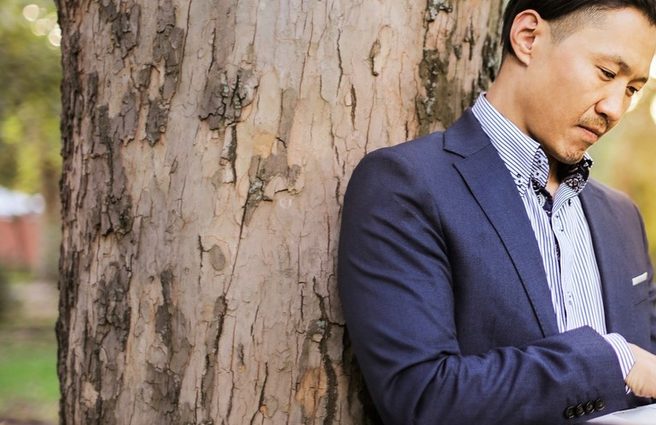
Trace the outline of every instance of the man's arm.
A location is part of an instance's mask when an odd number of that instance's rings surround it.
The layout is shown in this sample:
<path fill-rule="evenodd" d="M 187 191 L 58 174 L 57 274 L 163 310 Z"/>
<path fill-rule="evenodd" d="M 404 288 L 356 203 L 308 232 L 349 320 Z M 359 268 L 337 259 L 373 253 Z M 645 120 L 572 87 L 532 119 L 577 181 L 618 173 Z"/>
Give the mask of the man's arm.
<path fill-rule="evenodd" d="M 355 171 L 345 198 L 339 256 L 339 288 L 347 324 L 355 352 L 372 396 L 385 423 L 402 425 L 415 424 L 552 424 L 566 422 L 562 412 L 569 406 L 598 401 L 605 405 L 604 413 L 628 407 L 621 372 L 614 351 L 601 335 L 586 327 L 535 341 L 522 347 L 500 347 L 478 355 L 462 355 L 458 344 L 454 314 L 453 278 L 449 257 L 449 243 L 443 234 L 434 199 L 409 162 L 392 150 L 380 150 L 366 157 Z"/>

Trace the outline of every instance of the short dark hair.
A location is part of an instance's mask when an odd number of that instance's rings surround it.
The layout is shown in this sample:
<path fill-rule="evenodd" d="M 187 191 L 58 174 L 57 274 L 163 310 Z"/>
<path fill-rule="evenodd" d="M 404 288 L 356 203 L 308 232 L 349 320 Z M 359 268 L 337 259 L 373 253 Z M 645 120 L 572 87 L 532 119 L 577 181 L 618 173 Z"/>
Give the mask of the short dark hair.
<path fill-rule="evenodd" d="M 532 9 L 539 13 L 542 18 L 548 21 L 553 21 L 564 18 L 577 12 L 594 12 L 602 10 L 608 10 L 632 7 L 642 12 L 652 25 L 656 26 L 656 0 L 510 0 L 505 10 L 502 36 L 504 53 L 511 53 L 513 51 L 510 41 L 510 31 L 515 17 L 524 10 Z"/>

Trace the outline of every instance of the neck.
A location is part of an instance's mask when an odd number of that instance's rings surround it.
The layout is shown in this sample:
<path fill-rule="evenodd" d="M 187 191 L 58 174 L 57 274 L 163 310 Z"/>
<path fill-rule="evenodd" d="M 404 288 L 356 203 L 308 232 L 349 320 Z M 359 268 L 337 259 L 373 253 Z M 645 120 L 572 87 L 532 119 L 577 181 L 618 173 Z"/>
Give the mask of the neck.
<path fill-rule="evenodd" d="M 528 135 L 529 133 L 522 114 L 523 104 L 521 97 L 522 87 L 517 83 L 522 80 L 516 71 L 517 67 L 506 62 L 516 60 L 514 57 L 506 57 L 496 79 L 487 92 L 486 98 L 494 107 L 498 111 L 507 119 L 517 126 L 519 130 Z"/>
<path fill-rule="evenodd" d="M 546 190 L 554 197 L 557 190 L 561 183 L 561 180 L 559 176 L 559 171 L 560 163 L 549 155 L 549 174 L 547 182 Z"/>

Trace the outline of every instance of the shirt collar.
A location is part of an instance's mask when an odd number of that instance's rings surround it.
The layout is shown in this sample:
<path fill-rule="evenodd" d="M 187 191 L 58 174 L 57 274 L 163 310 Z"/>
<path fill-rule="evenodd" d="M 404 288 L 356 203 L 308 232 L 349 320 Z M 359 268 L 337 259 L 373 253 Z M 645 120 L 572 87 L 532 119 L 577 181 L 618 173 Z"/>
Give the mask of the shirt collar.
<path fill-rule="evenodd" d="M 480 123 L 483 130 L 488 136 L 511 174 L 521 196 L 525 194 L 528 186 L 534 180 L 542 187 L 546 186 L 549 173 L 549 166 L 547 156 L 539 143 L 524 133 L 513 123 L 502 115 L 485 97 L 485 93 L 481 93 L 471 110 Z M 587 181 L 590 168 L 593 162 L 587 151 L 583 159 L 577 164 L 565 169 L 563 182 L 577 194 L 583 189 Z"/>

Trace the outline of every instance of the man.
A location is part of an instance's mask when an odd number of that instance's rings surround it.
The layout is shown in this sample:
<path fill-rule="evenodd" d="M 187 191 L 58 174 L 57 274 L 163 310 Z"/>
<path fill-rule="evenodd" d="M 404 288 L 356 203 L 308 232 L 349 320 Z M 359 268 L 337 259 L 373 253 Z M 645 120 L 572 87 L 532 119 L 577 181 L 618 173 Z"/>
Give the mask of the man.
<path fill-rule="evenodd" d="M 651 289 L 652 273 L 641 216 L 627 197 L 587 178 L 591 160 L 585 151 L 620 120 L 634 94 L 645 85 L 656 46 L 656 5 L 655 1 L 510 0 L 504 19 L 504 56 L 499 75 L 492 87 L 449 130 L 368 154 L 354 172 L 345 197 L 338 264 L 340 294 L 352 345 L 377 408 L 385 424 L 512 425 L 573 423 L 649 402 L 656 394 L 654 293 Z"/>

